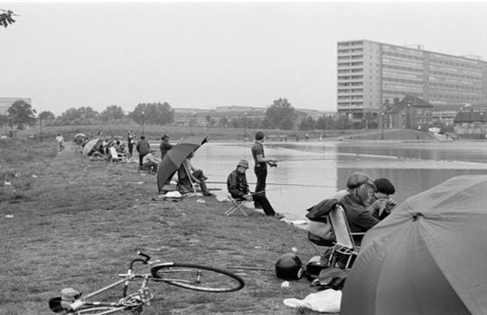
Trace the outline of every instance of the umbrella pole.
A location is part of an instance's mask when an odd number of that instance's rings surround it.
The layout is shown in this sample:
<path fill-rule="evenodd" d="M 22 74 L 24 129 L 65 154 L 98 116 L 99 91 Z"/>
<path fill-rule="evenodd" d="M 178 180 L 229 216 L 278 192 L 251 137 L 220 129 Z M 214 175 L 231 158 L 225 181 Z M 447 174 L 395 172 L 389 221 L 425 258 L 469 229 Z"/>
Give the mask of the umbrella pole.
<path fill-rule="evenodd" d="M 188 178 L 190 182 L 194 193 L 196 193 L 196 190 L 195 185 L 192 179 L 191 178 L 191 174 L 190 174 L 188 169 L 185 163 L 183 161 L 183 166 L 187 174 Z"/>

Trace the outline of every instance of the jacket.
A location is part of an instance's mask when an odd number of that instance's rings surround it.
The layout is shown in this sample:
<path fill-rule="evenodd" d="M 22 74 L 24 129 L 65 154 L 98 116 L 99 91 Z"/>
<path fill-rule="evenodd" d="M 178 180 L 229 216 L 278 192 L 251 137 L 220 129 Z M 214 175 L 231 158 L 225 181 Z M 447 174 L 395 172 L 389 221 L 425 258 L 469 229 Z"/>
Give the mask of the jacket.
<path fill-rule="evenodd" d="M 241 173 L 237 171 L 239 170 L 233 170 L 229 175 L 227 179 L 227 185 L 228 191 L 232 196 L 234 198 L 242 198 L 250 192 L 245 173 Z"/>
<path fill-rule="evenodd" d="M 145 155 L 149 153 L 150 151 L 150 146 L 149 142 L 145 139 L 138 141 L 136 148 L 139 154 L 141 155 Z"/>

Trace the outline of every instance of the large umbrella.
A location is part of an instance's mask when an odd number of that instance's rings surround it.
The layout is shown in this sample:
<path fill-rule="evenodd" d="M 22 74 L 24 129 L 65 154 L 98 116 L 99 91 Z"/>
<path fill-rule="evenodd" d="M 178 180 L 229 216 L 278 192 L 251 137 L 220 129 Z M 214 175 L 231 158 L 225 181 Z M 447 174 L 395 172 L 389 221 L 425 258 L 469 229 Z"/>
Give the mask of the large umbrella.
<path fill-rule="evenodd" d="M 103 140 L 98 138 L 94 139 L 93 139 L 86 143 L 84 147 L 83 148 L 83 153 L 84 155 L 88 155 L 92 150 L 92 149 L 96 147 L 102 143 L 103 143 Z"/>
<path fill-rule="evenodd" d="M 73 139 L 73 142 L 79 145 L 84 141 L 82 140 L 89 138 L 83 133 L 79 133 L 75 135 Z"/>
<path fill-rule="evenodd" d="M 429 190 L 409 198 L 393 211 L 391 215 L 368 232 L 365 237 L 358 257 L 345 283 L 341 307 L 341 315 L 391 315 L 426 314 L 430 315 L 459 314 L 487 314 L 487 265 L 485 261 L 487 254 L 487 175 L 468 175 L 455 177 Z"/>
<path fill-rule="evenodd" d="M 176 170 L 178 170 L 184 160 L 188 157 L 190 153 L 195 151 L 203 144 L 207 141 L 207 136 L 192 136 L 183 140 L 179 143 L 171 148 L 166 154 L 159 165 L 158 170 L 157 177 L 158 191 L 160 192 L 162 188 L 171 175 L 172 176 Z"/>

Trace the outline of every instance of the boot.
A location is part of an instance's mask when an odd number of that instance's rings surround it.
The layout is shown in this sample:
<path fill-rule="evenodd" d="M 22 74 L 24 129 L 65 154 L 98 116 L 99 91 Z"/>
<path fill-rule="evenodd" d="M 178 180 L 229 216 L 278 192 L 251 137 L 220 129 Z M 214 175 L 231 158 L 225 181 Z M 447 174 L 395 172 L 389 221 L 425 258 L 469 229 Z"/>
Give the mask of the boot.
<path fill-rule="evenodd" d="M 213 196 L 215 195 L 209 192 L 206 184 L 204 180 L 200 180 L 200 187 L 202 192 L 204 196 Z"/>

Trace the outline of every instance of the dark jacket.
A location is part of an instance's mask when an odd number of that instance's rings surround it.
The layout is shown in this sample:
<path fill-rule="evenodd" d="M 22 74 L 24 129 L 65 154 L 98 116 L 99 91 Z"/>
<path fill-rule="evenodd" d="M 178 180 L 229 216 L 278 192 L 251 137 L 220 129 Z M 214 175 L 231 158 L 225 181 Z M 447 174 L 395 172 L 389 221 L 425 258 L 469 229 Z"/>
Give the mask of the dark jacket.
<path fill-rule="evenodd" d="M 167 151 L 169 151 L 173 146 L 166 140 L 161 140 L 160 146 L 161 158 L 162 159 L 166 155 Z"/>
<path fill-rule="evenodd" d="M 360 204 L 350 195 L 345 195 L 339 202 L 344 209 L 351 232 L 365 232 L 380 222 L 380 221 L 371 214 L 364 206 Z"/>
<path fill-rule="evenodd" d="M 239 170 L 233 170 L 229 175 L 227 179 L 227 185 L 228 191 L 232 196 L 234 198 L 242 198 L 250 192 L 245 173 L 241 173 L 237 171 Z"/>
<path fill-rule="evenodd" d="M 145 155 L 149 153 L 150 151 L 150 146 L 149 142 L 145 139 L 141 140 L 139 140 L 136 146 L 137 152 L 138 150 L 139 155 Z"/>

